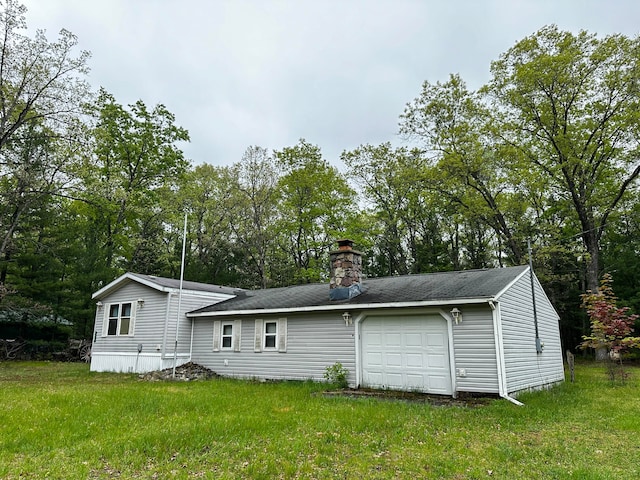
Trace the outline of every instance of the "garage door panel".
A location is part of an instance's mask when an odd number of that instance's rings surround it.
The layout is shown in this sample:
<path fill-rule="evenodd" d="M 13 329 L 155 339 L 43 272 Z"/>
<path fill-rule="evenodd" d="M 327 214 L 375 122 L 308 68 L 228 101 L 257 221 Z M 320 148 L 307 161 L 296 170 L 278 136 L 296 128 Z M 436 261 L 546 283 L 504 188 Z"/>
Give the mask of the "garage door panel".
<path fill-rule="evenodd" d="M 401 340 L 402 338 L 400 334 L 392 334 L 394 333 L 385 335 L 382 341 L 383 345 L 385 345 L 389 347 L 400 347 L 402 344 Z"/>
<path fill-rule="evenodd" d="M 422 375 L 414 375 L 408 374 L 407 377 L 407 384 L 410 389 L 418 389 L 422 390 L 424 387 L 424 376 Z"/>
<path fill-rule="evenodd" d="M 402 355 L 399 353 L 387 353 L 386 356 L 386 365 L 389 367 L 402 367 Z"/>
<path fill-rule="evenodd" d="M 364 320 L 361 325 L 362 374 L 364 386 L 411 390 L 420 390 L 429 393 L 452 394 L 452 386 L 449 367 L 448 339 L 446 322 L 440 315 L 427 315 L 423 316 L 408 316 L 370 317 Z"/>
<path fill-rule="evenodd" d="M 368 364 L 373 367 L 375 366 L 380 367 L 382 367 L 382 359 L 383 357 L 382 352 L 371 352 L 368 356 Z"/>
<path fill-rule="evenodd" d="M 406 366 L 409 368 L 424 368 L 423 355 L 419 353 L 407 353 L 405 359 L 406 357 Z"/>
<path fill-rule="evenodd" d="M 429 381 L 429 389 L 431 393 L 437 393 L 450 394 L 450 381 L 448 377 L 442 376 L 430 376 Z"/>
<path fill-rule="evenodd" d="M 445 345 L 445 336 L 442 334 L 427 333 L 429 334 L 426 334 L 427 341 L 427 345 L 431 347 L 444 347 Z"/>
<path fill-rule="evenodd" d="M 387 372 L 386 377 L 386 382 L 382 384 L 386 386 L 389 385 L 395 385 L 399 384 L 403 381 L 403 377 L 401 373 L 395 373 Z"/>
<path fill-rule="evenodd" d="M 382 346 L 382 334 L 377 332 L 372 332 L 367 336 L 367 340 L 366 345 L 371 347 Z"/>
<path fill-rule="evenodd" d="M 427 360 L 427 368 L 443 368 L 446 366 L 445 362 L 446 360 L 443 355 L 428 355 L 426 356 Z"/>

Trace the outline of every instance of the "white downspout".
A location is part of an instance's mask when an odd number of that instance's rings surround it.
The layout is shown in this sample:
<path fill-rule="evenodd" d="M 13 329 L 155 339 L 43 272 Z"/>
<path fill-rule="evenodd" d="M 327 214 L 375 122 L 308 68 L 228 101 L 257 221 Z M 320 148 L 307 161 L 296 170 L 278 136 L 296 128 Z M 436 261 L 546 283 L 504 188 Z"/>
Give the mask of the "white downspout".
<path fill-rule="evenodd" d="M 189 362 L 193 361 L 192 360 L 193 343 L 194 335 L 194 319 L 191 319 L 191 334 L 189 352 Z"/>
<path fill-rule="evenodd" d="M 444 318 L 447 323 L 448 335 L 449 363 L 450 376 L 451 380 L 452 396 L 453 398 L 457 398 L 457 379 L 456 374 L 455 351 L 455 347 L 453 327 L 454 320 L 449 313 L 444 311 L 445 310 L 440 310 L 440 315 Z"/>
<path fill-rule="evenodd" d="M 361 324 L 365 317 L 365 313 L 361 312 L 354 318 L 354 331 L 355 339 L 354 337 L 355 349 L 355 375 L 356 373 L 355 386 L 356 388 L 360 388 L 362 380 L 362 362 L 361 339 Z"/>
<path fill-rule="evenodd" d="M 501 318 L 499 304 L 497 306 L 492 299 L 488 303 L 492 310 L 492 314 L 494 330 L 494 338 L 496 350 L 498 379 L 499 387 L 499 396 L 519 406 L 524 406 L 523 403 L 508 395 L 506 377 L 506 368 L 505 364 L 503 343 L 501 323 Z"/>

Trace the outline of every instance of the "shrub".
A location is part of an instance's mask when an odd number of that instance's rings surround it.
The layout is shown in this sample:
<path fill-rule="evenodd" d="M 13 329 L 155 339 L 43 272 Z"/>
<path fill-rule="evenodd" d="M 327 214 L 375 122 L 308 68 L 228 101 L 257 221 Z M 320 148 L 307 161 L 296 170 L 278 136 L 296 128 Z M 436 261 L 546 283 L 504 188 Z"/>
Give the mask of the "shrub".
<path fill-rule="evenodd" d="M 601 282 L 600 289 L 595 293 L 590 291 L 582 296 L 582 305 L 587 311 L 591 324 L 591 335 L 583 337 L 582 348 L 606 349 L 608 354 L 606 358 L 609 378 L 614 381 L 617 375 L 624 382 L 626 375 L 623 366 L 622 359 L 625 352 L 632 348 L 640 346 L 640 337 L 632 336 L 634 323 L 639 315 L 629 314 L 629 307 L 620 307 L 616 305 L 617 299 L 614 294 L 611 286 L 612 280 L 610 274 L 605 274 Z"/>
<path fill-rule="evenodd" d="M 339 388 L 346 388 L 348 385 L 348 377 L 349 371 L 339 362 L 333 363 L 333 365 L 326 367 L 324 377 L 328 382 Z"/>

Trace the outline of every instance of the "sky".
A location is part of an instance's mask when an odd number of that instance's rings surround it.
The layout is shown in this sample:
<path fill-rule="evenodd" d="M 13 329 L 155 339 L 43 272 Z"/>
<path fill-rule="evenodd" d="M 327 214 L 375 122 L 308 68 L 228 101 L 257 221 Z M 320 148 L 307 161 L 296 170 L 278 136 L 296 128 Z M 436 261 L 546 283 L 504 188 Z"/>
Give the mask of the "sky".
<path fill-rule="evenodd" d="M 205 0 L 21 0 L 27 7 L 28 34 L 43 28 L 49 41 L 55 40 L 62 27 L 78 36 L 78 49 L 91 51 L 89 82 L 94 90 L 103 87 L 125 106 L 141 99 L 148 107 L 163 104 L 176 116 L 176 124 L 189 130 L 191 142 L 178 145 L 194 164 L 230 165 L 241 160 L 246 148 L 256 145 L 275 151 L 294 145 L 302 138 L 320 147 L 325 159 L 338 166 L 341 152 L 366 144 L 404 144 L 398 133 L 398 120 L 406 104 L 418 96 L 423 82 L 446 81 L 451 73 L 459 73 L 471 89 L 477 89 L 490 79 L 490 64 L 517 42 L 549 24 L 574 32 L 584 29 L 601 37 L 618 32 L 633 37 L 640 33 L 640 2 L 634 0 Z"/>

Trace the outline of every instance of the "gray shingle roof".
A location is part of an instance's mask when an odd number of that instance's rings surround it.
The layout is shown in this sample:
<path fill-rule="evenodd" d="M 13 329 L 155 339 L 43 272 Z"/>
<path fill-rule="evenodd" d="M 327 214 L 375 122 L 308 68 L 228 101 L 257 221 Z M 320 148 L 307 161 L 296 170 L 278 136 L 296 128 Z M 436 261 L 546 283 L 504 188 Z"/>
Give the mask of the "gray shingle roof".
<path fill-rule="evenodd" d="M 467 299 L 492 299 L 526 270 L 526 265 L 496 269 L 485 269 L 366 279 L 363 283 L 363 294 L 348 300 L 333 302 L 329 299 L 329 287 L 327 283 L 309 284 L 270 289 L 239 292 L 237 297 L 191 312 L 193 314 L 200 314 L 210 312 L 228 312 L 253 310 L 286 309 L 333 305 L 350 305 L 354 307 L 362 305 L 434 301 L 447 301 Z"/>
<path fill-rule="evenodd" d="M 186 290 L 199 291 L 232 295 L 236 295 L 244 290 L 235 288 L 190 281 L 183 281 L 183 289 Z M 145 275 L 136 273 L 131 273 L 132 276 L 137 277 L 156 284 L 162 287 L 174 289 L 179 289 L 181 280 L 149 275 Z"/>

